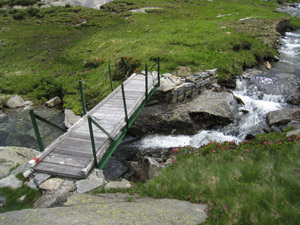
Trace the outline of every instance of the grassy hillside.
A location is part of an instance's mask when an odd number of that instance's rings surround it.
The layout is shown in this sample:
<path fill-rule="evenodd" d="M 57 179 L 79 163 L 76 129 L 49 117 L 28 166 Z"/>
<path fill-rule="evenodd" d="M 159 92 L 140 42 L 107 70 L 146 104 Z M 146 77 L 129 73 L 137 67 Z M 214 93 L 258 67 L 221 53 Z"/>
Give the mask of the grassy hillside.
<path fill-rule="evenodd" d="M 276 38 L 273 26 L 276 22 L 288 16 L 274 11 L 278 1 L 248 0 L 186 0 L 182 1 L 164 0 L 139 1 L 133 0 L 117 0 L 98 10 L 69 6 L 43 9 L 11 10 L 0 10 L 0 94 L 19 94 L 33 100 L 44 101 L 56 95 L 63 97 L 65 107 L 72 108 L 79 113 L 80 109 L 78 86 L 78 80 L 83 80 L 86 88 L 87 101 L 91 101 L 90 106 L 109 93 L 109 82 L 107 70 L 108 64 L 112 65 L 113 74 L 120 68 L 115 67 L 122 55 L 141 62 L 140 69 L 147 63 L 151 64 L 159 55 L 162 60 L 162 69 L 164 73 L 174 71 L 180 66 L 186 66 L 191 67 L 193 71 L 215 68 L 219 69 L 220 81 L 240 74 L 243 69 L 254 66 L 263 61 L 272 59 L 277 53 L 273 48 L 272 40 Z M 162 9 L 146 10 L 147 14 L 133 13 L 128 10 L 143 7 L 161 7 Z M 239 20 L 250 16 L 248 20 Z M 92 64 L 86 62 L 91 60 Z"/>

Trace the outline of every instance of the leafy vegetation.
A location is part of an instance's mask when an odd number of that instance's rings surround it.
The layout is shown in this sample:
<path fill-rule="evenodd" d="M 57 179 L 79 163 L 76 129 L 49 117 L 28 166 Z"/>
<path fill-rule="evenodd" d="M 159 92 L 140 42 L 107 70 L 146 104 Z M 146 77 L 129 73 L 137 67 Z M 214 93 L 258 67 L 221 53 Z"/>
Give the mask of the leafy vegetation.
<path fill-rule="evenodd" d="M 271 60 L 277 53 L 274 49 L 273 43 L 278 37 L 272 26 L 287 15 L 273 11 L 277 4 L 276 0 L 265 1 L 261 0 L 216 0 L 212 1 L 200 0 L 186 0 L 182 1 L 164 0 L 139 1 L 131 0 L 115 0 L 98 10 L 72 6 L 19 10 L 0 10 L 0 65 L 0 94 L 20 94 L 32 100 L 42 102 L 56 95 L 63 97 L 64 107 L 71 107 L 75 112 L 80 113 L 80 101 L 73 102 L 79 97 L 78 80 L 84 80 L 86 88 L 98 83 L 98 86 L 86 100 L 95 102 L 91 97 L 101 95 L 98 99 L 102 99 L 110 92 L 109 87 L 108 65 L 112 65 L 112 73 L 116 75 L 119 70 L 118 64 L 122 56 L 134 59 L 142 64 L 137 68 L 144 68 L 145 63 L 152 65 L 159 55 L 162 61 L 162 72 L 171 72 L 177 70 L 178 66 L 188 66 L 194 71 L 217 68 L 220 81 L 228 79 L 240 74 L 246 68 L 255 66 L 266 60 Z M 130 9 L 137 9 L 142 7 L 159 7 L 163 9 L 147 10 L 147 13 L 132 13 Z M 96 58 L 101 59 L 101 63 L 92 64 L 84 63 Z M 47 85 L 51 86 L 50 91 Z"/>
<path fill-rule="evenodd" d="M 16 176 L 23 182 L 23 183 L 22 187 L 18 188 L 19 189 L 14 190 L 8 187 L 0 188 L 0 195 L 5 197 L 6 199 L 6 204 L 2 207 L 0 209 L 0 213 L 28 208 L 31 208 L 33 203 L 41 196 L 41 194 L 38 190 L 34 190 L 24 185 L 25 180 L 21 173 Z M 25 195 L 24 201 L 19 199 L 24 196 Z"/>
<path fill-rule="evenodd" d="M 285 137 L 285 133 L 271 133 L 266 135 L 257 135 L 255 140 L 247 140 L 238 144 L 234 142 L 217 143 L 213 142 L 202 146 L 198 149 L 189 147 L 172 149 L 173 164 L 162 171 L 160 175 L 144 184 L 137 182 L 132 189 L 124 191 L 131 193 L 137 193 L 142 196 L 149 196 L 157 198 L 173 198 L 181 200 L 187 200 L 194 203 L 203 203 L 208 205 L 208 224 L 299 224 L 300 212 L 300 193 L 300 166 L 299 162 L 300 150 L 300 136 Z M 107 191 L 103 188 L 93 191 L 94 194 L 106 192 L 120 192 L 125 190 L 111 190 Z"/>

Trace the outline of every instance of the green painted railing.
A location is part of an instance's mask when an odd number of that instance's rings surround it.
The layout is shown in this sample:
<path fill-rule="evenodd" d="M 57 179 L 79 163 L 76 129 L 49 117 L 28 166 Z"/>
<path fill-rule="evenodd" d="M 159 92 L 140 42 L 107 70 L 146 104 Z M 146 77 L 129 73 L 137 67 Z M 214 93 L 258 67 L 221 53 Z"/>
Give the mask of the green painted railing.
<path fill-rule="evenodd" d="M 36 119 L 37 119 L 51 126 L 64 132 L 68 131 L 66 130 L 68 129 L 63 128 L 48 120 L 40 116 L 35 113 L 34 114 L 34 110 L 29 110 L 30 117 L 32 122 L 35 133 L 39 147 L 41 152 L 44 151 L 44 145 L 42 141 L 42 140 L 38 126 Z"/>

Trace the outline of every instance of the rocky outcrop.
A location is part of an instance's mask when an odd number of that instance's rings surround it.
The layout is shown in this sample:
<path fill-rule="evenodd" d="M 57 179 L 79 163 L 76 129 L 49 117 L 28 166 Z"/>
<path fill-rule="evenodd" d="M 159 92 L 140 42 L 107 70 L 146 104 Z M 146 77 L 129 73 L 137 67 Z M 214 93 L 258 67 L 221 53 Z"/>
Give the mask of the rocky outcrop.
<path fill-rule="evenodd" d="M 114 194 L 99 194 L 95 195 L 83 194 L 76 194 L 70 197 L 63 207 L 59 207 L 48 209 L 28 209 L 5 213 L 1 213 L 1 222 L 4 224 L 85 224 L 99 224 L 99 221 L 104 224 L 179 224 L 198 224 L 204 222 L 208 215 L 204 212 L 207 210 L 207 206 L 203 204 L 194 204 L 187 201 L 182 201 L 171 199 L 163 199 L 141 198 L 138 196 L 119 193 Z"/>
<path fill-rule="evenodd" d="M 34 157 L 39 154 L 39 152 L 35 150 L 26 148 L 18 147 L 2 147 L 4 148 L 0 148 L 0 178 L 5 176 L 9 174 L 11 170 L 12 169 L 17 166 L 25 164 Z"/>
<path fill-rule="evenodd" d="M 289 123 L 293 120 L 296 121 L 300 121 L 300 109 L 282 109 L 284 110 L 280 110 L 269 112 L 267 115 L 267 120 L 266 120 L 268 125 L 271 126 L 275 125 L 276 126 L 281 125 L 285 125 Z"/>
<path fill-rule="evenodd" d="M 248 94 L 251 96 L 255 95 L 256 96 L 261 96 L 261 97 L 265 94 L 275 95 L 279 95 L 283 96 L 283 100 L 286 102 L 293 104 L 299 104 L 300 102 L 299 81 L 295 75 L 293 74 L 282 73 L 280 74 L 276 74 L 276 75 L 272 77 L 260 76 L 262 75 L 255 76 L 250 78 L 248 82 Z"/>
<path fill-rule="evenodd" d="M 238 104 L 232 93 L 219 93 L 211 91 L 205 91 L 199 96 L 186 103 L 178 104 L 164 104 L 147 107 L 143 110 L 131 128 L 131 133 L 140 136 L 148 134 L 189 134 L 187 135 L 195 134 L 200 129 L 209 129 L 218 126 L 223 126 L 231 123 L 235 121 L 238 110 Z"/>

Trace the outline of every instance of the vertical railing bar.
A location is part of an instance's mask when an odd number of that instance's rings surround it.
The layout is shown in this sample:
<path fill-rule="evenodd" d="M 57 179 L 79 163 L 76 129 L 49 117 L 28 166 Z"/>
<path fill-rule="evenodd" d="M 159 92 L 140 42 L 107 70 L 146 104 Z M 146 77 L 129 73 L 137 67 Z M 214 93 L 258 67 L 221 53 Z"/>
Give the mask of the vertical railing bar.
<path fill-rule="evenodd" d="M 160 87 L 160 57 L 158 57 L 158 63 L 157 61 L 158 65 L 158 87 Z"/>
<path fill-rule="evenodd" d="M 122 83 L 121 82 L 122 95 L 124 110 L 125 114 L 126 126 L 128 132 L 129 126 L 129 121 L 127 111 L 126 101 L 124 88 L 124 84 Z"/>
<path fill-rule="evenodd" d="M 108 69 L 109 69 L 110 82 L 111 90 L 114 91 L 114 89 L 112 79 L 111 68 L 110 64 Z"/>
<path fill-rule="evenodd" d="M 98 167 L 97 156 L 95 146 L 94 136 L 93 131 L 92 122 L 90 116 L 88 116 L 88 123 L 90 134 L 90 136 L 92 148 L 94 160 L 94 163 L 95 167 Z"/>
<path fill-rule="evenodd" d="M 82 81 L 80 79 L 79 83 L 79 87 L 81 96 L 81 100 L 82 104 L 83 113 L 85 116 L 87 112 L 86 107 L 84 94 L 83 89 Z"/>
<path fill-rule="evenodd" d="M 145 70 L 145 98 L 147 102 L 148 100 L 148 67 L 146 63 Z"/>
<path fill-rule="evenodd" d="M 37 140 L 41 153 L 42 152 L 44 151 L 44 147 L 41 136 L 39 130 L 38 125 L 36 120 L 35 115 L 33 110 L 29 110 L 29 112 L 33 126 Z"/>

